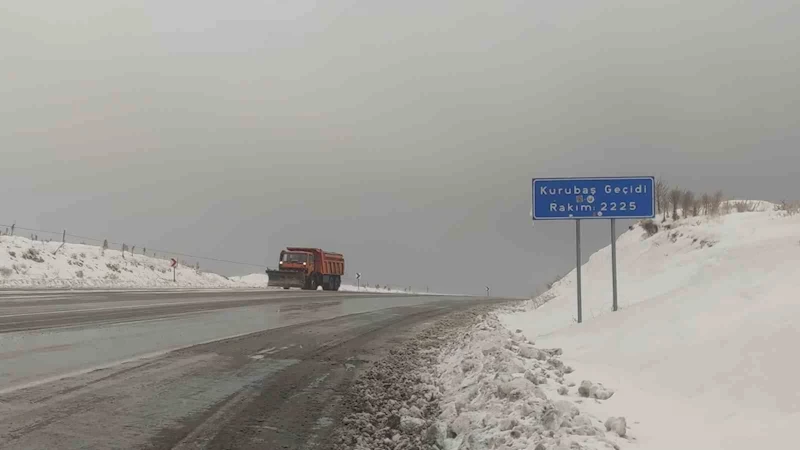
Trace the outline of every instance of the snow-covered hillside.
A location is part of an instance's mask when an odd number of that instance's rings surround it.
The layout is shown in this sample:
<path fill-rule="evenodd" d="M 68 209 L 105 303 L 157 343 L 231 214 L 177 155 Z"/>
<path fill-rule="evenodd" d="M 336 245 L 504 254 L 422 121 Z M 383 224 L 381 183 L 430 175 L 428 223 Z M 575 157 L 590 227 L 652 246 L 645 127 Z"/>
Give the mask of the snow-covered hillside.
<path fill-rule="evenodd" d="M 178 287 L 185 288 L 210 288 L 261 287 L 266 286 L 266 275 L 261 278 L 244 277 L 237 280 L 179 265 L 177 272 L 177 282 L 173 282 L 173 276 L 169 261 L 126 252 L 123 259 L 122 252 L 94 246 L 68 243 L 61 247 L 61 243 L 33 241 L 27 238 L 15 236 L 0 236 L 0 287 L 9 287 L 146 288 Z"/>
<path fill-rule="evenodd" d="M 550 291 L 521 309 L 499 316 L 501 322 L 508 330 L 520 330 L 538 346 L 563 348 L 563 361 L 576 371 L 565 377 L 567 382 L 596 381 L 616 391 L 614 397 L 602 402 L 583 402 L 581 410 L 595 417 L 626 416 L 628 427 L 626 448 L 659 449 L 712 449 L 797 448 L 797 427 L 800 423 L 800 360 L 797 348 L 800 338 L 800 214 L 791 216 L 767 206 L 756 212 L 733 213 L 719 217 L 701 217 L 658 223 L 660 230 L 650 237 L 639 224 L 618 239 L 619 311 L 612 313 L 610 247 L 596 252 L 583 267 L 583 324 L 576 324 L 575 270 L 554 285 Z"/>

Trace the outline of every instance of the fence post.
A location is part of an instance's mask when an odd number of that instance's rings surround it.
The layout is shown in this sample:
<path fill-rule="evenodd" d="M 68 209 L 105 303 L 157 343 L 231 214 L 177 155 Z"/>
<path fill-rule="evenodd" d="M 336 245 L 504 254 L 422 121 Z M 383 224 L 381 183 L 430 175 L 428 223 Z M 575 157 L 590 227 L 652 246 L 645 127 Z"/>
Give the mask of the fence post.
<path fill-rule="evenodd" d="M 62 243 L 65 243 L 66 235 L 66 230 L 64 230 L 62 236 Z"/>

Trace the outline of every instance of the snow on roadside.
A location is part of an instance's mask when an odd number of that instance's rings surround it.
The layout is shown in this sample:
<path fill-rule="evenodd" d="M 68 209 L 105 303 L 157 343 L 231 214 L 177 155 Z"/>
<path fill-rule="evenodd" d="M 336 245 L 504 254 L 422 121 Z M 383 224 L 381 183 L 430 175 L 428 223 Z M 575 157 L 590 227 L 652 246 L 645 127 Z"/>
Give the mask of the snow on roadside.
<path fill-rule="evenodd" d="M 179 265 L 177 271 L 177 282 L 173 282 L 172 271 L 167 260 L 127 252 L 123 255 L 121 251 L 109 249 L 104 251 L 99 247 L 79 244 L 33 241 L 25 237 L 13 236 L 0 236 L 0 287 L 9 288 L 241 288 L 266 286 L 266 275 L 229 278 Z"/>
<path fill-rule="evenodd" d="M 524 331 L 525 336 L 543 346 L 563 347 L 564 361 L 577 371 L 564 379 L 578 383 L 584 378 L 601 381 L 617 392 L 606 402 L 584 402 L 582 409 L 600 419 L 626 415 L 629 439 L 637 440 L 632 447 L 653 450 L 684 448 L 739 450 L 758 448 L 795 448 L 797 426 L 800 422 L 800 390 L 794 388 L 800 373 L 800 365 L 794 357 L 800 337 L 800 309 L 796 286 L 800 275 L 800 215 L 775 210 L 774 206 L 763 201 L 751 212 L 734 213 L 718 217 L 701 217 L 656 223 L 660 230 L 651 236 L 638 224 L 617 240 L 620 311 L 611 312 L 610 248 L 597 251 L 583 267 L 584 324 L 575 324 L 575 274 L 574 270 L 541 297 L 514 311 L 498 315 L 504 328 Z"/>
<path fill-rule="evenodd" d="M 344 284 L 340 286 L 340 291 L 345 292 L 352 292 L 375 293 L 383 293 L 402 294 L 425 295 L 429 293 L 421 293 L 414 291 L 406 291 L 394 289 L 386 289 L 370 287 L 362 286 L 356 286 Z M 441 294 L 435 294 L 431 293 L 428 295 L 443 295 Z"/>
<path fill-rule="evenodd" d="M 453 313 L 403 332 L 411 333 L 408 340 L 393 347 L 386 356 L 376 361 L 364 373 L 360 373 L 342 401 L 346 409 L 341 425 L 332 436 L 333 448 L 340 450 L 395 450 L 442 449 L 449 433 L 447 425 L 439 420 L 440 402 L 444 388 L 436 374 L 436 366 L 446 345 L 458 336 L 459 330 L 469 327 L 482 319 L 484 313 L 497 306 L 483 305 Z M 346 371 L 354 370 L 362 361 L 345 364 Z"/>
<path fill-rule="evenodd" d="M 218 288 L 251 287 L 252 285 L 234 281 L 222 276 L 179 265 L 177 272 L 177 282 L 173 282 L 172 270 L 166 260 L 125 252 L 124 258 L 121 251 L 80 244 L 34 241 L 20 236 L 0 236 L 0 287 L 9 288 L 162 288 L 170 287 L 187 288 Z"/>
<path fill-rule="evenodd" d="M 615 394 L 600 384 L 571 385 L 565 378 L 572 370 L 561 362 L 559 349 L 538 349 L 520 333 L 512 333 L 503 328 L 493 310 L 499 305 L 483 305 L 468 310 L 450 314 L 436 321 L 408 342 L 393 348 L 388 355 L 359 376 L 344 401 L 350 410 L 334 436 L 335 448 L 341 450 L 487 450 L 501 448 L 543 450 L 584 450 L 621 448 L 627 428 L 623 417 L 609 423 L 583 411 L 585 403 L 605 402 Z"/>
<path fill-rule="evenodd" d="M 233 276 L 229 277 L 229 280 L 235 283 L 243 286 L 260 288 L 267 287 L 269 279 L 266 273 L 255 273 L 242 276 Z"/>
<path fill-rule="evenodd" d="M 564 378 L 574 370 L 561 361 L 561 350 L 537 347 L 520 332 L 511 332 L 500 323 L 495 312 L 487 314 L 484 319 L 455 337 L 442 353 L 436 369 L 438 384 L 442 389 L 440 425 L 448 434 L 439 447 L 445 450 L 475 450 L 499 448 L 549 450 L 584 449 L 615 449 L 627 442 L 625 419 L 619 418 L 607 428 L 605 417 L 598 417 L 586 412 L 583 405 L 587 403 L 601 403 L 614 396 L 614 391 L 585 379 L 579 385 Z"/>

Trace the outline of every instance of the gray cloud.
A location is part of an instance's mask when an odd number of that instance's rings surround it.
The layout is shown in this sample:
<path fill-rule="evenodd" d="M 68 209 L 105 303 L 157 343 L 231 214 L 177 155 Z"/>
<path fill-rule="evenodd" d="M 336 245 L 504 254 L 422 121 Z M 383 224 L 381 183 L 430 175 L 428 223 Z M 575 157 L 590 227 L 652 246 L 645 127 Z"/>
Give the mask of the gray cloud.
<path fill-rule="evenodd" d="M 573 228 L 569 223 L 530 225 L 530 177 L 549 176 L 654 174 L 697 190 L 723 189 L 732 196 L 779 200 L 798 196 L 800 94 L 797 85 L 800 11 L 795 2 L 645 2 L 441 1 L 237 2 L 235 7 L 217 2 L 144 2 L 134 8 L 87 0 L 68 3 L 48 2 L 10 5 L 0 17 L 0 47 L 7 70 L 0 74 L 0 185 L 4 193 L 1 220 L 141 242 L 147 245 L 270 264 L 284 245 L 317 245 L 346 253 L 351 272 L 362 271 L 368 281 L 476 293 L 489 283 L 497 294 L 522 295 L 573 264 Z M 607 222 L 586 225 L 587 254 L 608 241 Z M 211 266 L 228 274 L 242 267 Z"/>

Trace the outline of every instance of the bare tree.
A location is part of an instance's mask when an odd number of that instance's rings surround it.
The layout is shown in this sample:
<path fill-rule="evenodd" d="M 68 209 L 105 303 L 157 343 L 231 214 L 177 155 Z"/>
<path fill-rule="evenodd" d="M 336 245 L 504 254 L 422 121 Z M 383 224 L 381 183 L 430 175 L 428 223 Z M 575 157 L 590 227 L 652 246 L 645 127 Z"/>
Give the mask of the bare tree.
<path fill-rule="evenodd" d="M 706 215 L 710 215 L 711 214 L 712 204 L 712 199 L 710 195 L 706 193 L 704 193 L 701 198 L 702 208 L 702 213 Z"/>
<path fill-rule="evenodd" d="M 664 219 L 666 219 L 666 213 L 668 209 L 669 205 L 669 187 L 666 181 L 662 179 L 658 179 L 655 186 L 656 206 L 658 212 L 663 212 L 664 216 Z"/>
<path fill-rule="evenodd" d="M 700 215 L 702 208 L 702 204 L 703 206 L 701 199 L 697 198 L 696 198 L 693 203 L 692 210 L 692 215 L 696 217 L 696 216 Z"/>
<path fill-rule="evenodd" d="M 678 214 L 678 209 L 680 206 L 683 195 L 683 190 L 678 187 L 674 187 L 670 192 L 669 197 L 672 208 L 672 214 L 673 220 L 677 220 L 680 218 Z"/>
<path fill-rule="evenodd" d="M 695 196 L 693 192 L 689 190 L 685 190 L 682 194 L 681 203 L 682 212 L 684 218 L 688 217 L 694 204 Z"/>
<path fill-rule="evenodd" d="M 720 208 L 724 198 L 723 191 L 718 191 L 714 193 L 711 199 L 711 214 L 716 215 L 720 214 Z"/>

